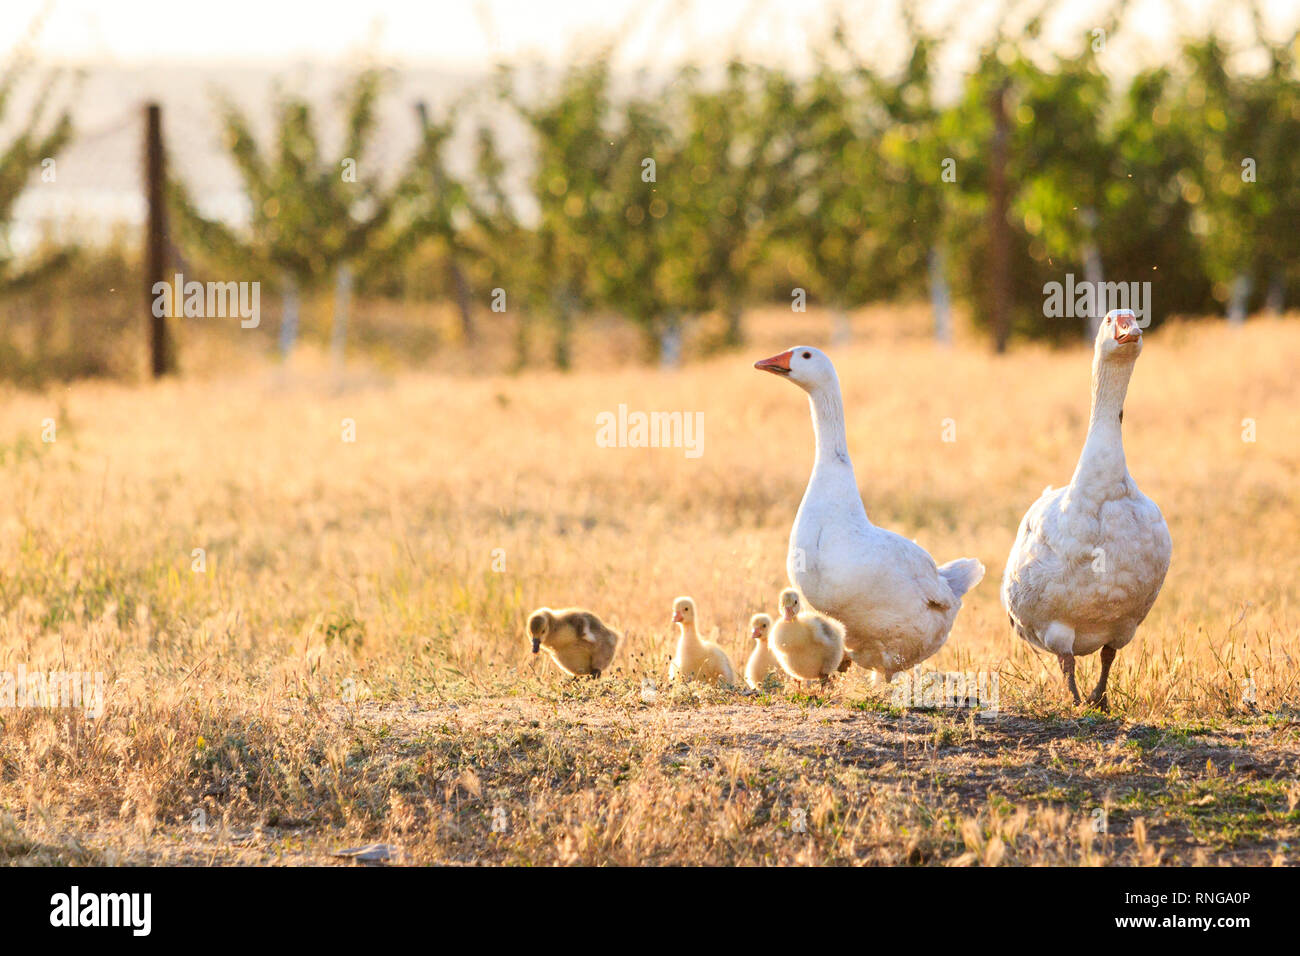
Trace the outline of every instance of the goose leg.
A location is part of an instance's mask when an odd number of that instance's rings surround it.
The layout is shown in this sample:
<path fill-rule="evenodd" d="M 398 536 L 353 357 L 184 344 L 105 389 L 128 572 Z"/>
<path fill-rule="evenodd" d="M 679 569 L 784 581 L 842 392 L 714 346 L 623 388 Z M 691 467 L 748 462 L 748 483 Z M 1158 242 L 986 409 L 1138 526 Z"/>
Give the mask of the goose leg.
<path fill-rule="evenodd" d="M 1088 700 L 1089 704 L 1095 706 L 1103 712 L 1109 712 L 1109 706 L 1106 688 L 1111 667 L 1117 651 L 1109 646 L 1103 646 L 1100 653 L 1101 659 L 1101 671 L 1098 683 Z"/>
<path fill-rule="evenodd" d="M 1064 654 L 1059 656 L 1061 669 L 1073 698 L 1075 704 L 1077 705 L 1082 701 L 1077 687 L 1075 676 L 1075 657 L 1071 654 Z"/>

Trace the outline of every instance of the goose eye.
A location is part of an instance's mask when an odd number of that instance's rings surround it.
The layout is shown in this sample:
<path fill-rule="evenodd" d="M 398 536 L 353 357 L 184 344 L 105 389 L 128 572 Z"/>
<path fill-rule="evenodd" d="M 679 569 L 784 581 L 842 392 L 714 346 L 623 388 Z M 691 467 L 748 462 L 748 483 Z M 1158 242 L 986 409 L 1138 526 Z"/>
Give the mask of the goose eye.
<path fill-rule="evenodd" d="M 802 353 L 802 358 L 806 359 L 810 359 L 811 357 L 811 353 L 809 352 L 806 352 Z"/>

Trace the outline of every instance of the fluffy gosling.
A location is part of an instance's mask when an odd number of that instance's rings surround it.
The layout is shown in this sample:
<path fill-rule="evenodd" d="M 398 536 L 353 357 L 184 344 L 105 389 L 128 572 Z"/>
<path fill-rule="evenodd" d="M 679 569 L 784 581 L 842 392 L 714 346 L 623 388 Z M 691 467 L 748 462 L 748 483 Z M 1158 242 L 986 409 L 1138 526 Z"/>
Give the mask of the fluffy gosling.
<path fill-rule="evenodd" d="M 678 626 L 679 636 L 676 652 L 669 669 L 669 679 L 699 679 L 716 683 L 736 684 L 735 672 L 725 652 L 715 643 L 701 639 L 697 630 L 695 605 L 692 598 L 683 596 L 675 599 L 673 603 L 673 622 Z"/>
<path fill-rule="evenodd" d="M 813 611 L 800 612 L 801 600 L 797 590 L 790 588 L 781 592 L 780 601 L 782 616 L 773 626 L 768 639 L 768 644 L 779 663 L 786 672 L 800 681 L 818 679 L 824 684 L 839 667 L 844 656 L 844 627 L 837 622 Z"/>
<path fill-rule="evenodd" d="M 768 674 L 774 670 L 778 670 L 782 668 L 768 645 L 768 634 L 772 624 L 770 616 L 764 613 L 754 614 L 750 621 L 751 636 L 755 643 L 745 667 L 745 679 L 748 686 L 756 690 L 760 688 Z"/>
<path fill-rule="evenodd" d="M 556 665 L 566 673 L 575 677 L 585 674 L 598 679 L 613 659 L 621 636 L 608 627 L 592 612 L 579 608 L 555 610 L 544 607 L 533 612 L 529 617 L 527 627 L 534 655 L 544 647 Z"/>

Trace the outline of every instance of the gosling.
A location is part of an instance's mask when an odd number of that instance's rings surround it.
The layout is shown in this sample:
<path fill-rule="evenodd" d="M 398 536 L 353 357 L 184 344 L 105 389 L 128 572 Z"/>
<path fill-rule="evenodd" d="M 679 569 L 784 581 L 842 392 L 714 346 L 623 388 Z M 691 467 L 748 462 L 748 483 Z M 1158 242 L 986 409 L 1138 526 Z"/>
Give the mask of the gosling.
<path fill-rule="evenodd" d="M 844 655 L 844 627 L 838 622 L 812 611 L 800 613 L 801 599 L 797 590 L 790 588 L 781 592 L 780 601 L 782 617 L 773 627 L 769 636 L 768 643 L 777 660 L 786 672 L 800 681 L 820 679 L 824 686 L 831 675 L 838 670 Z"/>
<path fill-rule="evenodd" d="M 688 680 L 695 678 L 716 683 L 736 684 L 735 672 L 725 652 L 715 643 L 701 639 L 697 631 L 695 605 L 692 598 L 683 596 L 675 599 L 673 603 L 673 622 L 678 626 L 679 634 L 676 652 L 669 669 L 669 680 L 680 678 Z"/>
<path fill-rule="evenodd" d="M 621 635 L 608 627 L 592 612 L 579 608 L 555 610 L 544 607 L 533 612 L 529 617 L 527 626 L 534 655 L 544 647 L 556 665 L 566 673 L 576 678 L 583 674 L 597 679 L 613 660 Z"/>
<path fill-rule="evenodd" d="M 780 665 L 768 645 L 768 635 L 771 625 L 771 617 L 764 613 L 754 614 L 750 621 L 751 636 L 755 643 L 745 668 L 745 681 L 751 689 L 758 690 L 769 673 L 774 670 L 780 670 Z"/>

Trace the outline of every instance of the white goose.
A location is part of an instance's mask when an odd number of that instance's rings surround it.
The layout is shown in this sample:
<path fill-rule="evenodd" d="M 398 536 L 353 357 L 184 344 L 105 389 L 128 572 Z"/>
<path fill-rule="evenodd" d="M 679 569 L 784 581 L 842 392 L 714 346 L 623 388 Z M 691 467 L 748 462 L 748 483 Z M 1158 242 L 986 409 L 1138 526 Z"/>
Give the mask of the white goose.
<path fill-rule="evenodd" d="M 1156 600 L 1169 566 L 1172 547 L 1168 529 L 1158 507 L 1138 489 L 1127 469 L 1121 433 L 1125 395 L 1142 345 L 1142 333 L 1132 310 L 1111 310 L 1100 327 L 1094 348 L 1091 415 L 1086 441 L 1070 484 L 1058 490 L 1048 489 L 1024 516 L 1006 565 L 1000 594 L 1015 631 L 1029 643 L 1058 655 L 1065 679 L 1076 704 L 1080 702 L 1074 671 L 1075 657 L 1101 651 L 1101 675 L 1089 703 L 1108 711 L 1106 684 L 1116 651 L 1129 643 Z"/>
<path fill-rule="evenodd" d="M 889 680 L 897 672 L 911 667 L 936 653 L 946 641 L 965 593 L 982 579 L 985 567 L 973 558 L 959 559 L 939 567 L 924 549 L 902 536 L 873 525 L 866 515 L 847 448 L 841 391 L 832 361 L 818 349 L 802 345 L 756 363 L 754 367 L 789 379 L 809 394 L 816 442 L 815 464 L 791 531 L 787 568 L 789 578 L 813 607 L 845 625 L 845 657 Z"/>

